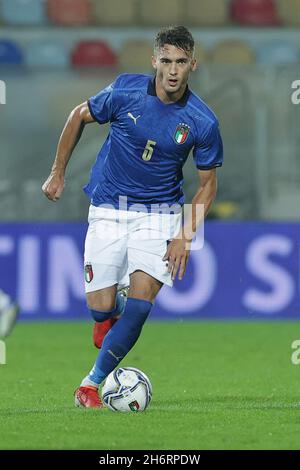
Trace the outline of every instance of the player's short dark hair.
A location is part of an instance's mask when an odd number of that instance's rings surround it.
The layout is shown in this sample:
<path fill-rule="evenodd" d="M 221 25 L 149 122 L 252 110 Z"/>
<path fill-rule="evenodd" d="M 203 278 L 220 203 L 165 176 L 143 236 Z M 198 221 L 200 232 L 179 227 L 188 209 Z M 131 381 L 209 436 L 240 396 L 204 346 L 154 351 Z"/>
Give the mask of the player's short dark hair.
<path fill-rule="evenodd" d="M 193 53 L 195 44 L 193 36 L 187 28 L 183 26 L 169 26 L 161 29 L 157 34 L 155 38 L 154 46 L 154 50 L 162 48 L 165 44 L 169 44 L 174 46 L 180 49 L 182 49 L 187 53 Z"/>

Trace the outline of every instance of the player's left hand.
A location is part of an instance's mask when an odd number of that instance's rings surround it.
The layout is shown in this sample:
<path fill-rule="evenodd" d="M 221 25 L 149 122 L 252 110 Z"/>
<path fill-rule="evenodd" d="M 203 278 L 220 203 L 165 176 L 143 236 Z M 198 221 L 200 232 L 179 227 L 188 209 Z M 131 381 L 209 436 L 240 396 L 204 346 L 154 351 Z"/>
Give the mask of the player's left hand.
<path fill-rule="evenodd" d="M 64 176 L 63 174 L 58 173 L 55 171 L 51 171 L 50 175 L 44 183 L 42 187 L 42 190 L 46 197 L 50 200 L 55 202 L 58 201 L 63 191 L 65 183 Z"/>
<path fill-rule="evenodd" d="M 168 261 L 168 272 L 170 273 L 173 281 L 176 277 L 178 271 L 178 279 L 181 281 L 186 271 L 187 264 L 190 253 L 190 248 L 191 242 L 184 239 L 173 239 L 169 244 L 166 253 L 163 258 L 163 261 Z"/>

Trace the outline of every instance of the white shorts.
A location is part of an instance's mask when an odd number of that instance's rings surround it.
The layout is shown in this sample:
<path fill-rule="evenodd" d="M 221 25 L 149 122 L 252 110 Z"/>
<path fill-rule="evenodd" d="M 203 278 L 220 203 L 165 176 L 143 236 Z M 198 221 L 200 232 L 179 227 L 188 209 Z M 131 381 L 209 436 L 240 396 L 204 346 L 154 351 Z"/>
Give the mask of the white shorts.
<path fill-rule="evenodd" d="M 181 213 L 175 214 L 157 214 L 96 207 L 91 205 L 89 211 L 89 225 L 86 237 L 84 258 L 85 268 L 85 291 L 90 292 L 117 284 L 120 288 L 129 285 L 129 275 L 138 269 L 143 271 L 172 288 L 173 282 L 167 270 L 167 262 L 162 260 L 168 247 L 166 243 L 177 235 L 181 226 Z"/>

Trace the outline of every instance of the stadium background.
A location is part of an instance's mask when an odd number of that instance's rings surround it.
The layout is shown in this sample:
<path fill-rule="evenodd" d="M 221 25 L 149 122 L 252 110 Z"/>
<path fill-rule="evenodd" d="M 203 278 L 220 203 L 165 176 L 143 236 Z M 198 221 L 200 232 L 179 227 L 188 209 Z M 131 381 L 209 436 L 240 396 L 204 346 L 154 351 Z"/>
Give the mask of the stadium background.
<path fill-rule="evenodd" d="M 77 223 L 85 223 L 88 203 L 81 189 L 87 180 L 90 168 L 107 131 L 107 126 L 88 126 L 68 168 L 65 193 L 59 204 L 51 204 L 41 195 L 41 185 L 50 170 L 60 132 L 71 109 L 112 81 L 117 74 L 129 71 L 151 73 L 150 57 L 153 38 L 158 27 L 164 24 L 184 23 L 190 26 L 197 43 L 196 53 L 200 61 L 199 69 L 191 78 L 191 87 L 204 98 L 219 116 L 225 148 L 225 165 L 219 173 L 218 199 L 209 216 L 217 220 L 235 221 L 234 225 L 216 221 L 206 226 L 207 245 L 203 251 L 192 253 L 190 268 L 182 290 L 178 282 L 174 291 L 164 288 L 157 301 L 154 315 L 201 317 L 236 316 L 294 317 L 298 315 L 299 289 L 297 222 L 300 216 L 299 193 L 300 170 L 298 149 L 299 141 L 298 125 L 300 107 L 291 103 L 292 83 L 299 75 L 299 42 L 300 4 L 296 1 L 182 1 L 150 2 L 133 0 L 115 1 L 94 0 L 24 1 L 1 1 L 0 57 L 1 78 L 6 84 L 6 105 L 1 105 L 0 220 L 14 224 L 2 226 L 0 236 L 1 286 L 20 300 L 23 319 L 34 318 L 82 317 L 86 315 L 82 283 L 82 246 L 86 227 Z M 197 177 L 190 157 L 185 168 L 185 190 L 188 203 L 196 189 Z M 47 222 L 47 228 L 31 226 L 32 222 Z M 248 221 L 273 221 L 266 225 Z M 61 222 L 63 226 L 51 225 L 50 222 Z M 26 222 L 24 226 L 15 226 L 16 222 Z M 65 249 L 69 256 L 61 256 Z"/>
<path fill-rule="evenodd" d="M 0 286 L 19 301 L 21 308 L 20 323 L 9 341 L 21 335 L 26 321 L 36 321 L 39 328 L 57 320 L 89 320 L 83 293 L 82 257 L 88 203 L 81 189 L 87 180 L 90 168 L 107 133 L 108 126 L 87 126 L 68 167 L 64 194 L 58 204 L 51 203 L 42 195 L 41 185 L 49 174 L 61 130 L 69 113 L 75 106 L 100 90 L 122 72 L 152 73 L 150 61 L 153 37 L 160 26 L 172 24 L 183 24 L 189 27 L 195 38 L 199 69 L 191 76 L 190 85 L 213 109 L 219 117 L 225 150 L 225 164 L 218 172 L 218 195 L 205 226 L 205 245 L 203 250 L 192 252 L 187 275 L 182 283 L 176 282 L 174 290 L 164 287 L 158 297 L 151 318 L 155 320 L 171 320 L 174 326 L 201 319 L 218 320 L 215 328 L 226 328 L 221 320 L 299 320 L 299 229 L 300 207 L 299 120 L 300 106 L 292 103 L 292 83 L 300 77 L 300 0 L 139 0 L 0 0 L 0 78 L 5 84 L 1 83 L 0 129 Z M 198 182 L 191 157 L 185 167 L 186 202 L 190 201 Z M 298 338 L 295 324 L 280 323 L 295 332 L 282 345 L 288 369 L 291 340 Z M 271 345 L 279 337 L 269 325 L 265 331 Z M 232 329 L 235 340 L 242 332 Z"/>

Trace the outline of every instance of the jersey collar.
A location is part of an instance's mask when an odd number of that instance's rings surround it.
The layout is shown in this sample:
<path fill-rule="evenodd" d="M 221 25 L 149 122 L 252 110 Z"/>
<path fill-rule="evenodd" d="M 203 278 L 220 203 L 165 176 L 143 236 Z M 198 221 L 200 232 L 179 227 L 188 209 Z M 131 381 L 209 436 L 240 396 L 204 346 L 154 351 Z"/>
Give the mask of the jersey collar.
<path fill-rule="evenodd" d="M 188 85 L 187 85 L 184 93 L 182 97 L 177 101 L 173 103 L 182 107 L 183 107 L 186 105 L 190 92 Z M 156 76 L 152 77 L 148 84 L 147 94 L 154 96 L 157 96 L 156 92 L 156 88 L 155 84 Z"/>

